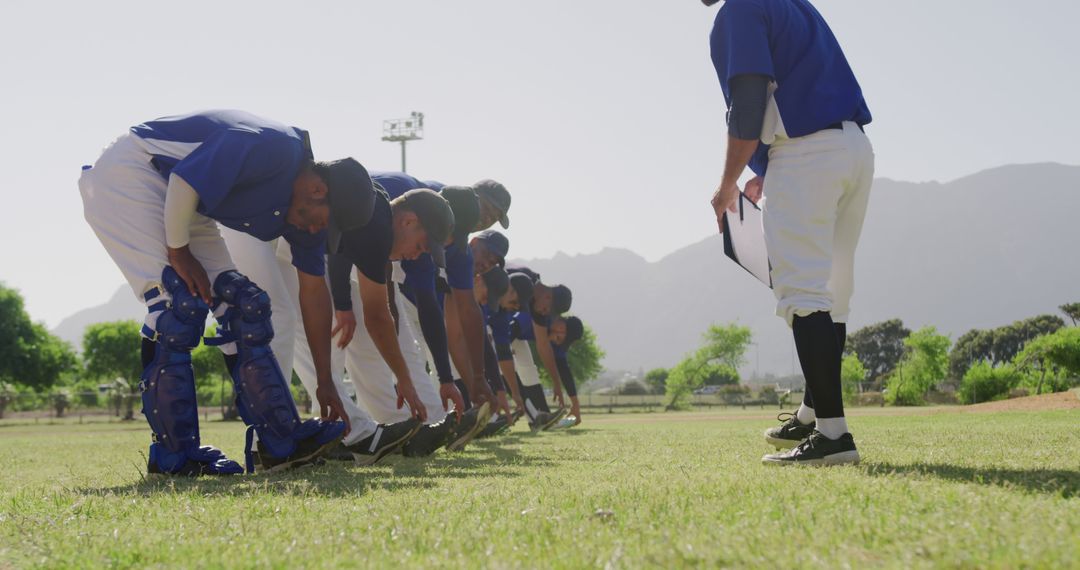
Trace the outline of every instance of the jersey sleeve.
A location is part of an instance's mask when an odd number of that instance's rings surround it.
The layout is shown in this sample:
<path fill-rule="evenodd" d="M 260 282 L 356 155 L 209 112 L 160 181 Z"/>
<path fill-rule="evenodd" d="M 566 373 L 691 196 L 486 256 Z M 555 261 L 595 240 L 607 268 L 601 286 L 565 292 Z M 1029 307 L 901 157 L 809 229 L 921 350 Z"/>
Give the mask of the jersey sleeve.
<path fill-rule="evenodd" d="M 303 149 L 301 141 L 282 135 L 262 135 L 252 131 L 240 129 L 223 129 L 213 134 L 174 167 L 171 171 L 180 176 L 192 186 L 199 195 L 206 213 L 212 213 L 226 198 L 235 186 L 259 182 L 279 175 L 287 169 L 296 168 Z"/>
<path fill-rule="evenodd" d="M 451 288 L 459 290 L 472 290 L 474 285 L 473 278 L 473 256 L 471 251 L 471 247 L 467 244 L 462 245 L 455 244 L 447 248 L 446 257 L 446 268 L 447 280 Z"/>
<path fill-rule="evenodd" d="M 756 0 L 739 0 L 726 2 L 718 13 L 710 38 L 711 54 L 714 66 L 726 97 L 730 99 L 729 82 L 732 77 L 744 74 L 757 74 L 775 78 L 775 73 L 769 44 L 768 19 L 766 9 Z"/>
<path fill-rule="evenodd" d="M 321 276 L 325 274 L 324 254 L 326 250 L 326 230 L 313 234 L 305 232 L 289 225 L 282 237 L 289 243 L 292 256 L 292 265 L 299 270 L 310 275 Z"/>

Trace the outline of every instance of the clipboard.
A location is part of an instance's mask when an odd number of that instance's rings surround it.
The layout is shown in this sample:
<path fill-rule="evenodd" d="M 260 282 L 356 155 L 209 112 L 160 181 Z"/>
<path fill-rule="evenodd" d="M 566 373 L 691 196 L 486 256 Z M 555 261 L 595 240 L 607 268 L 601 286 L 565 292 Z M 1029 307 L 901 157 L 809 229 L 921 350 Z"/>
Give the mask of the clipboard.
<path fill-rule="evenodd" d="M 738 214 L 726 210 L 723 214 L 724 225 L 723 242 L 725 255 L 771 289 L 772 288 L 771 269 L 764 237 L 763 224 L 763 211 L 740 191 L 737 203 Z"/>

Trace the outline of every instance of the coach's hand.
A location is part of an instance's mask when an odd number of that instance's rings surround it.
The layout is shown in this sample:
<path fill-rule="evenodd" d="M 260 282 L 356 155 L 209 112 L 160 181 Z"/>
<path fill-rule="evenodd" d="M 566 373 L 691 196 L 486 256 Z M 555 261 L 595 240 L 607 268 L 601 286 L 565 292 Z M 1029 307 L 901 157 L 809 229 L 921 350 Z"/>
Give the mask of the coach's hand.
<path fill-rule="evenodd" d="M 345 436 L 351 431 L 351 426 L 349 418 L 345 411 L 344 406 L 334 386 L 326 383 L 319 383 L 316 388 L 316 396 L 320 409 L 321 420 L 328 421 L 342 420 L 346 425 Z"/>
<path fill-rule="evenodd" d="M 332 338 L 340 332 L 341 334 L 336 343 L 337 347 L 342 349 L 346 347 L 354 336 L 357 325 L 355 314 L 351 309 L 346 311 L 335 311 L 335 325 L 331 333 Z"/>
<path fill-rule="evenodd" d="M 191 253 L 189 247 L 186 245 L 179 248 L 167 248 L 167 255 L 169 263 L 186 284 L 191 294 L 200 297 L 210 306 L 213 295 L 210 283 L 206 272 L 202 265 L 198 262 Z"/>
<path fill-rule="evenodd" d="M 760 176 L 756 176 L 745 184 L 743 192 L 748 199 L 756 205 L 759 205 L 763 192 L 763 185 L 764 179 Z"/>
<path fill-rule="evenodd" d="M 397 402 L 397 408 L 400 409 L 406 404 L 409 406 L 413 416 L 417 418 L 422 422 L 426 422 L 427 418 L 426 408 L 421 401 L 411 381 L 402 382 L 399 378 L 397 385 L 397 391 L 398 395 Z"/>
<path fill-rule="evenodd" d="M 463 398 L 457 386 L 453 383 L 441 383 L 439 386 L 439 392 L 443 407 L 445 411 L 449 411 L 449 403 L 454 403 L 454 411 L 459 421 L 462 417 L 463 411 L 465 408 Z"/>
<path fill-rule="evenodd" d="M 717 189 L 712 198 L 711 203 L 715 213 L 718 227 L 720 234 L 725 231 L 723 220 L 723 214 L 725 210 L 733 212 L 737 211 L 735 206 L 736 200 L 739 194 L 739 189 L 737 183 L 729 186 L 722 186 Z"/>

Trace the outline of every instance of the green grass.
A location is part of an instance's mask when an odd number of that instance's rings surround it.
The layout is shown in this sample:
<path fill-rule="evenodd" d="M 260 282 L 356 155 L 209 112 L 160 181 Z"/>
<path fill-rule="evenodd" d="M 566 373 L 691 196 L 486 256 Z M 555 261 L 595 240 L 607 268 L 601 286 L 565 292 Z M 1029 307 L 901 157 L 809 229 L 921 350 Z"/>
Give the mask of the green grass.
<path fill-rule="evenodd" d="M 481 442 L 456 455 L 441 453 L 429 461 L 396 457 L 370 469 L 336 463 L 283 475 L 149 482 L 141 479 L 148 430 L 141 424 L 5 425 L 0 430 L 0 567 L 483 567 L 503 568 L 660 567 L 1080 567 L 1080 415 L 1070 411 L 907 415 L 863 412 L 850 420 L 864 459 L 859 467 L 783 469 L 761 466 L 758 458 L 767 451 L 759 432 L 774 422 L 765 411 L 685 414 L 592 415 L 593 421 L 568 432 L 531 435 L 521 427 L 502 439 Z M 204 438 L 241 460 L 242 428 L 239 424 L 212 422 L 203 425 Z"/>

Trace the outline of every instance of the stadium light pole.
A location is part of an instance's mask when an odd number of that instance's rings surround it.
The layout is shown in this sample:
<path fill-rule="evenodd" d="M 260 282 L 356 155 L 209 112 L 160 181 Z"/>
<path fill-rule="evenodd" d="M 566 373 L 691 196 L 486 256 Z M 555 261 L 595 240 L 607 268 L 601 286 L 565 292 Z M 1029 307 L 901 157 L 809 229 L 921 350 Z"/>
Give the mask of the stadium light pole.
<path fill-rule="evenodd" d="M 408 141 L 423 140 L 423 128 L 424 114 L 419 112 L 413 111 L 408 118 L 384 120 L 382 141 L 397 142 L 401 144 L 401 171 L 406 173 L 406 146 Z"/>

